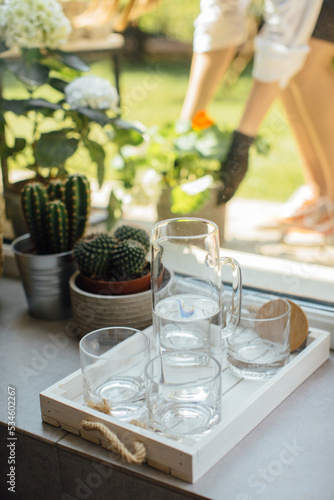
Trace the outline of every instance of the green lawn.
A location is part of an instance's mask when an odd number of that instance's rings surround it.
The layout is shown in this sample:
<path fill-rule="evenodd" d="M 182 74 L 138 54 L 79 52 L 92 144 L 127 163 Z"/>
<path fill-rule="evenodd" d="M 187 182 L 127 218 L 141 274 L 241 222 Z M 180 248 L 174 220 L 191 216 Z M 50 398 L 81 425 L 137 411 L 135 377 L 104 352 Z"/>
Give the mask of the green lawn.
<path fill-rule="evenodd" d="M 125 119 L 139 121 L 147 127 L 178 119 L 187 85 L 190 63 L 186 61 L 164 61 L 135 62 L 123 61 L 121 68 L 121 82 L 122 114 Z M 242 197 L 257 198 L 278 201 L 283 201 L 303 182 L 303 178 L 294 142 L 287 125 L 281 106 L 278 102 L 270 112 L 261 129 L 261 133 L 270 140 L 271 148 L 269 156 L 263 156 L 252 153 L 249 171 L 245 180 L 239 189 L 237 195 Z M 233 86 L 220 88 L 214 100 L 209 106 L 208 111 L 220 127 L 234 128 L 237 124 L 242 112 L 251 83 L 251 79 L 249 69 Z M 113 80 L 113 72 L 109 63 L 101 61 L 91 65 L 92 73 Z M 6 97 L 21 98 L 21 90 L 11 79 L 6 88 Z M 106 171 L 107 177 L 110 177 L 110 172 Z M 274 132 L 271 123 L 275 123 Z M 15 128 L 15 118 L 12 124 Z"/>

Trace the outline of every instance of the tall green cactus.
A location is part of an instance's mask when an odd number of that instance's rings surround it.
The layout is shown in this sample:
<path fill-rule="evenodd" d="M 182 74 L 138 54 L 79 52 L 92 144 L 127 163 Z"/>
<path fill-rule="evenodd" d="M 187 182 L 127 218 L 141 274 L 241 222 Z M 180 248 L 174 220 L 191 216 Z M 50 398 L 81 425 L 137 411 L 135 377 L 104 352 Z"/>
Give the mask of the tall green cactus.
<path fill-rule="evenodd" d="M 60 200 L 64 202 L 65 202 L 65 187 L 63 181 L 60 179 L 54 179 L 49 182 L 49 183 L 47 187 L 48 197 L 49 195 L 49 200 Z"/>
<path fill-rule="evenodd" d="M 65 184 L 65 201 L 68 212 L 69 222 L 69 247 L 73 248 L 74 244 L 81 238 L 85 230 L 90 204 L 90 194 L 89 183 L 85 175 L 75 174 L 68 178 Z"/>
<path fill-rule="evenodd" d="M 48 253 L 48 246 L 47 235 L 45 229 L 45 227 L 47 212 L 48 197 L 46 188 L 40 183 L 34 182 L 26 185 L 23 189 L 21 195 L 21 202 L 22 208 L 29 231 L 30 232 L 32 241 L 36 250 L 40 254 Z"/>
<path fill-rule="evenodd" d="M 65 204 L 59 200 L 50 201 L 48 205 L 48 215 L 47 222 L 49 241 L 49 253 L 59 253 L 64 252 L 68 250 L 68 216 Z"/>
<path fill-rule="evenodd" d="M 83 236 L 87 222 L 90 204 L 90 191 L 88 179 L 83 175 L 77 174 L 69 176 L 64 182 L 59 180 L 50 182 L 48 186 L 45 186 L 40 183 L 34 182 L 27 184 L 23 189 L 21 193 L 21 200 L 23 212 L 26 220 L 34 247 L 38 254 L 55 253 L 67 251 L 72 249 L 77 240 Z"/>

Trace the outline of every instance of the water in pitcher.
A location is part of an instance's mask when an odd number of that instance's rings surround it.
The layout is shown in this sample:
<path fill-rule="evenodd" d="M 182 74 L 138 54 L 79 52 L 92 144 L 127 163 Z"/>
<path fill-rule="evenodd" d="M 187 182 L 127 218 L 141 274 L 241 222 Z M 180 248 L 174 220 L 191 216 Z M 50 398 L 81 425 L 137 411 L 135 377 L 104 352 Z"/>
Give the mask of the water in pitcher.
<path fill-rule="evenodd" d="M 159 335 L 161 352 L 167 351 L 184 350 L 198 351 L 215 356 L 219 362 L 221 358 L 221 344 L 222 312 L 217 303 L 212 298 L 197 294 L 180 294 L 165 298 L 157 304 L 153 316 L 154 330 Z"/>

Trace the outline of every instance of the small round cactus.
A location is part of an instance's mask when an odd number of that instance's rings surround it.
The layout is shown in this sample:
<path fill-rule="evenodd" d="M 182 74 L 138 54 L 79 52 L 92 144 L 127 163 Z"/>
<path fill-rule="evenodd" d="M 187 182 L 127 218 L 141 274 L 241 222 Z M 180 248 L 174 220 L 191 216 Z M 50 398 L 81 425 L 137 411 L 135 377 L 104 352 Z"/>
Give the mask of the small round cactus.
<path fill-rule="evenodd" d="M 145 230 L 141 228 L 138 228 L 127 225 L 122 225 L 115 231 L 114 236 L 118 241 L 129 240 L 129 239 L 137 241 L 142 244 L 147 253 L 150 247 L 150 240 L 149 236 Z"/>
<path fill-rule="evenodd" d="M 119 227 L 112 235 L 107 233 L 93 234 L 85 237 L 78 241 L 74 248 L 74 256 L 80 271 L 84 275 L 93 279 L 107 281 L 125 281 L 144 275 L 147 262 L 146 257 L 149 246 L 149 235 L 143 230 L 124 225 Z M 140 241 L 138 239 L 142 240 L 144 244 Z"/>
<path fill-rule="evenodd" d="M 114 272 L 119 273 L 120 276 L 129 277 L 137 275 L 143 272 L 146 262 L 145 258 L 147 253 L 145 247 L 138 241 L 130 239 L 120 241 L 114 248 L 112 258 L 112 265 Z"/>
<path fill-rule="evenodd" d="M 113 251 L 118 242 L 111 236 L 105 233 L 101 233 L 99 234 L 93 234 L 79 240 L 74 247 L 74 257 L 81 272 L 85 275 L 94 279 L 102 280 L 109 279 L 111 271 Z"/>

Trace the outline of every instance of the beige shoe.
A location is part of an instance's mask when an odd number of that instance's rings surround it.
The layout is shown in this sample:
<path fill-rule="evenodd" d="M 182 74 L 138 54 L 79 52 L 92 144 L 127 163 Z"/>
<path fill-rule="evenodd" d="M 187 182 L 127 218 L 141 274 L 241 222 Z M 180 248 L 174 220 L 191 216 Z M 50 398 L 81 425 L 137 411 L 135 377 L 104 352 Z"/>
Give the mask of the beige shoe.
<path fill-rule="evenodd" d="M 285 203 L 277 208 L 273 214 L 259 225 L 257 226 L 262 229 L 280 229 L 284 230 L 289 228 L 291 226 L 295 226 L 302 223 L 303 218 L 317 209 L 319 199 L 315 195 L 312 189 L 307 185 L 303 185 L 295 191 Z"/>

